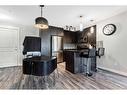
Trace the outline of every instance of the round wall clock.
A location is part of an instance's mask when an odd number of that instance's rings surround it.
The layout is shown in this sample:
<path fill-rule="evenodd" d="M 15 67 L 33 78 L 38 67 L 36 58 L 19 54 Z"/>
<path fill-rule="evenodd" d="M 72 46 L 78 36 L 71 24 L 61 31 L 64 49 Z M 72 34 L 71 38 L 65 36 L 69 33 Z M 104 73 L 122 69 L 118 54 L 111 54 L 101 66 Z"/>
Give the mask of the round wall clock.
<path fill-rule="evenodd" d="M 116 29 L 116 26 L 113 24 L 108 24 L 106 25 L 105 25 L 103 29 L 103 33 L 106 35 L 113 35 L 111 34 L 115 33 Z"/>

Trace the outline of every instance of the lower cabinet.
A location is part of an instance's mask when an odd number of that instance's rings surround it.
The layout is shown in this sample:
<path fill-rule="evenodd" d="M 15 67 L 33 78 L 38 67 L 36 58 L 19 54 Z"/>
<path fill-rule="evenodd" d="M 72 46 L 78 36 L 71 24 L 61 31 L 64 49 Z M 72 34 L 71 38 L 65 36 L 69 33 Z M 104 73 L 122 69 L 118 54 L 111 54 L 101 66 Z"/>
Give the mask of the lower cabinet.
<path fill-rule="evenodd" d="M 65 66 L 66 64 L 66 70 L 70 71 L 70 72 L 74 73 L 74 54 L 72 52 L 68 51 L 63 51 L 63 58 L 64 62 L 66 62 Z"/>
<path fill-rule="evenodd" d="M 81 71 L 81 62 L 80 58 L 79 53 L 74 52 L 70 51 L 64 51 L 63 54 L 63 59 L 65 63 L 66 61 L 66 70 L 67 70 L 73 73 L 80 73 Z"/>

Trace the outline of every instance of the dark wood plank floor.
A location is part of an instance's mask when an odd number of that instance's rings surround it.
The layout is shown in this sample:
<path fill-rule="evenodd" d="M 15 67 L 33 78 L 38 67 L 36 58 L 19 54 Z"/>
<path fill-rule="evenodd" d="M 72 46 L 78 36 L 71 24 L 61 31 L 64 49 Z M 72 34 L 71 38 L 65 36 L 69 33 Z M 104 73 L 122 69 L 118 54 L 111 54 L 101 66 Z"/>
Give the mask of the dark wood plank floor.
<path fill-rule="evenodd" d="M 58 63 L 58 67 L 59 79 L 56 75 L 56 82 L 55 86 L 52 86 L 46 89 L 85 89 L 92 89 L 90 90 L 97 89 L 115 89 L 113 90 L 122 89 L 127 89 L 127 77 L 121 76 L 116 74 L 101 70 L 98 70 L 98 72 L 94 73 L 92 77 L 87 77 L 82 74 L 73 74 L 65 70 L 65 68 L 64 63 L 60 63 L 59 65 Z M 20 67 L 10 67 L 8 68 L 4 68 L 0 69 L 0 89 L 43 89 L 43 78 L 41 77 L 36 77 L 25 75 L 22 74 L 22 68 Z M 55 72 L 57 76 L 57 72 L 55 70 Z"/>

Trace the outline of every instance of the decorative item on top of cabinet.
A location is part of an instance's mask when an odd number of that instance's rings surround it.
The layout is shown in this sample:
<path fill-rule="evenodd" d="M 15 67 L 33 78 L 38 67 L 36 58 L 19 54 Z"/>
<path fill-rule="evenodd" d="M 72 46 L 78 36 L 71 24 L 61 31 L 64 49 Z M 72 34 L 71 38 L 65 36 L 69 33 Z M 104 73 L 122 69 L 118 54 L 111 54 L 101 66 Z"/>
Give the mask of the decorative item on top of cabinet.
<path fill-rule="evenodd" d="M 64 30 L 71 31 L 76 31 L 76 27 L 66 25 L 64 28 Z"/>

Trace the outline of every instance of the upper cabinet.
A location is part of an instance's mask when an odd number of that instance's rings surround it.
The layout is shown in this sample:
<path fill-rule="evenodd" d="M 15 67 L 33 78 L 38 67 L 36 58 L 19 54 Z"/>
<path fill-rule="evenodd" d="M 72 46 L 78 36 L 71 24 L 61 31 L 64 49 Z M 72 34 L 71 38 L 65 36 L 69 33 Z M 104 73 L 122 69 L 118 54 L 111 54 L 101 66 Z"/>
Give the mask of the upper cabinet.
<path fill-rule="evenodd" d="M 92 45 L 95 45 L 96 43 L 96 24 L 94 27 L 93 25 L 91 29 L 91 27 L 86 28 L 81 32 L 79 31 L 75 32 L 69 31 L 65 30 L 67 31 L 64 30 L 64 43 L 78 44 L 83 43 L 88 43 Z"/>
<path fill-rule="evenodd" d="M 49 27 L 49 28 L 45 30 L 40 30 L 40 36 L 42 40 L 41 41 L 41 50 L 42 54 L 47 56 L 51 56 L 51 36 L 54 35 L 60 36 L 64 36 L 63 29 L 58 27 L 50 26 Z"/>
<path fill-rule="evenodd" d="M 82 41 L 82 32 L 79 32 L 78 30 L 77 35 L 77 43 L 81 43 Z"/>
<path fill-rule="evenodd" d="M 76 32 L 66 31 L 64 31 L 64 43 L 76 43 L 77 42 L 77 38 L 76 34 L 78 34 Z"/>
<path fill-rule="evenodd" d="M 96 43 L 96 24 L 95 26 L 89 27 L 84 29 L 82 32 L 78 31 L 77 32 L 77 43 L 89 43 L 93 45 L 97 44 Z"/>
<path fill-rule="evenodd" d="M 83 31 L 83 32 L 78 31 L 80 32 L 77 32 L 77 42 L 80 43 L 87 43 L 88 41 L 88 37 L 87 32 Z"/>
<path fill-rule="evenodd" d="M 62 28 L 54 27 L 55 26 L 50 26 L 49 29 L 50 35 L 51 35 L 64 36 L 64 33 Z"/>

